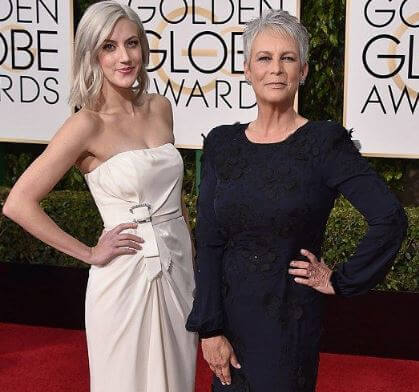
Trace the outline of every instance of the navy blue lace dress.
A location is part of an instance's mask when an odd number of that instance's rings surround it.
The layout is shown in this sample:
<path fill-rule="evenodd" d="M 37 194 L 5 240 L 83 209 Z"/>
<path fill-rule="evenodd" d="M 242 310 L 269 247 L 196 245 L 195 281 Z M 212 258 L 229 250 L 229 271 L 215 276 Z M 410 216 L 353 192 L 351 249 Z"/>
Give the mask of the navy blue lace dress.
<path fill-rule="evenodd" d="M 197 286 L 193 309 L 188 319 L 187 330 L 198 332 L 202 338 L 222 334 L 229 339 L 242 366 L 240 370 L 232 369 L 232 385 L 224 386 L 214 377 L 212 391 L 269 392 L 314 392 L 318 365 L 323 295 L 308 287 L 297 284 L 288 273 L 289 261 L 301 258 L 299 249 L 308 249 L 319 258 L 326 223 L 336 197 L 341 193 L 363 214 L 368 223 L 368 230 L 353 256 L 337 267 L 332 276 L 332 283 L 337 295 L 350 296 L 365 293 L 379 282 L 389 269 L 401 244 L 407 225 L 403 210 L 397 200 L 357 151 L 346 130 L 336 123 L 308 121 L 283 142 L 267 144 L 251 143 L 244 134 L 248 124 L 227 125 L 213 129 L 205 140 L 196 234 L 197 240 Z"/>

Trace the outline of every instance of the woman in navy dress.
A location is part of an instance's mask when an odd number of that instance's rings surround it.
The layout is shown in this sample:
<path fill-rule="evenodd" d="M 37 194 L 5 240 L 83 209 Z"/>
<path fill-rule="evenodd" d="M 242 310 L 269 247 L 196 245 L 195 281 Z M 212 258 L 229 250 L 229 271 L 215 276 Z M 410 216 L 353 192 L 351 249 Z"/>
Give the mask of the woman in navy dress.
<path fill-rule="evenodd" d="M 406 218 L 400 205 L 354 146 L 346 130 L 334 122 L 308 120 L 295 112 L 293 108 L 295 94 L 307 75 L 308 33 L 298 20 L 284 11 L 271 11 L 247 25 L 244 35 L 245 76 L 255 91 L 258 108 L 258 118 L 249 124 L 224 125 L 213 129 L 205 140 L 197 226 L 197 289 L 193 307 L 186 328 L 199 333 L 205 358 L 214 372 L 213 391 L 268 392 L 314 392 L 316 383 L 319 354 L 323 298 L 325 294 L 351 296 L 365 293 L 381 281 L 389 269 L 401 244 L 406 228 Z M 319 257 L 327 220 L 336 198 L 341 192 L 366 218 L 369 228 L 353 256 L 331 271 Z"/>

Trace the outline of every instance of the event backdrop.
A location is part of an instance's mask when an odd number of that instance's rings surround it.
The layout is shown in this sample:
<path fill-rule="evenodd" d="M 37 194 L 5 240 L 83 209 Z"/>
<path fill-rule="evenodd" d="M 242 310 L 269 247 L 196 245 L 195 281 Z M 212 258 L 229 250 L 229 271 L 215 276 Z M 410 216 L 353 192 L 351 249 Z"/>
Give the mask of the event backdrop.
<path fill-rule="evenodd" d="M 198 148 L 202 146 L 202 134 L 206 134 L 212 128 L 221 124 L 250 121 L 256 117 L 255 97 L 250 86 L 245 83 L 243 73 L 242 32 L 245 23 L 269 9 L 284 9 L 295 15 L 299 15 L 299 0 L 188 0 L 157 1 L 153 0 L 119 0 L 122 4 L 127 4 L 139 14 L 147 31 L 151 48 L 150 68 L 150 92 L 156 92 L 164 95 L 171 100 L 174 111 L 176 144 L 180 147 Z"/>
<path fill-rule="evenodd" d="M 65 119 L 73 112 L 67 103 L 70 86 L 70 75 L 73 33 L 73 0 L 35 0 L 22 2 L 17 0 L 0 0 L 0 141 L 33 142 L 48 142 Z"/>
<path fill-rule="evenodd" d="M 298 16 L 301 7 L 298 0 L 118 0 L 133 8 L 142 18 L 151 45 L 150 74 L 150 91 L 166 95 L 172 102 L 175 115 L 175 130 L 176 142 L 179 147 L 198 148 L 202 146 L 202 135 L 218 124 L 249 121 L 256 116 L 255 98 L 251 89 L 244 81 L 241 33 L 245 23 L 270 8 L 282 8 Z M 419 86 L 419 14 L 416 0 L 347 0 L 347 14 L 344 125 L 353 131 L 353 137 L 359 141 L 364 155 L 419 158 L 418 94 Z M 16 0 L 1 0 L 0 17 L 0 141 L 33 142 L 48 142 L 72 110 L 67 104 L 69 87 L 73 32 L 73 1 L 35 0 L 24 2 Z"/>
<path fill-rule="evenodd" d="M 180 147 L 198 148 L 202 146 L 202 133 L 206 133 L 213 127 L 222 123 L 247 122 L 256 116 L 255 100 L 252 89 L 245 83 L 243 75 L 242 31 L 245 23 L 268 9 L 284 9 L 295 15 L 299 15 L 299 0 L 291 0 L 118 0 L 136 10 L 144 24 L 151 45 L 150 72 L 150 91 L 166 95 L 171 101 L 174 107 L 176 144 Z M 0 128 L 0 141 L 48 142 L 71 111 L 66 102 L 69 90 L 72 31 L 72 1 L 40 0 L 24 3 L 17 0 L 2 0 L 0 15 L 0 112 L 2 120 Z"/>
<path fill-rule="evenodd" d="M 346 35 L 345 103 L 344 108 L 344 125 L 353 131 L 353 138 L 360 141 L 361 151 L 364 155 L 412 158 L 419 158 L 419 0 L 347 0 Z"/>

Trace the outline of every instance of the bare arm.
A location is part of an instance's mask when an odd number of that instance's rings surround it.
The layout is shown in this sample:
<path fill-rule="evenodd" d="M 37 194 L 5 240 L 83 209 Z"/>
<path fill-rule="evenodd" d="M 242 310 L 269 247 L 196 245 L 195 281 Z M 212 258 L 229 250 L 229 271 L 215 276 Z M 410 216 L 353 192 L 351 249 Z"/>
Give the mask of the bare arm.
<path fill-rule="evenodd" d="M 19 179 L 11 190 L 3 208 L 3 213 L 37 238 L 58 250 L 89 264 L 104 264 L 116 255 L 110 255 L 111 246 L 115 241 L 115 236 L 120 235 L 118 231 L 111 234 L 103 240 L 103 245 L 91 248 L 65 232 L 40 208 L 40 201 L 52 190 L 55 185 L 88 149 L 89 144 L 94 139 L 95 125 L 90 119 L 79 113 L 69 118 L 61 128 L 46 149 L 30 166 Z M 134 225 L 130 224 L 126 229 Z"/>

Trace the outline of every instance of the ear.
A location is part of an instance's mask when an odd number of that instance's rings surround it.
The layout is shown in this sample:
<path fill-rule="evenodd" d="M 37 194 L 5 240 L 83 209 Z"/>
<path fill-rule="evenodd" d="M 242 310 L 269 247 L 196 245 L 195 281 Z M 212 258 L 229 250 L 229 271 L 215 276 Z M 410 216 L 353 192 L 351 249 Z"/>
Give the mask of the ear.
<path fill-rule="evenodd" d="M 244 64 L 244 75 L 246 79 L 246 80 L 251 81 L 250 78 L 250 73 L 249 64 L 250 63 L 246 62 Z"/>
<path fill-rule="evenodd" d="M 305 63 L 302 68 L 301 73 L 301 80 L 305 80 L 308 74 L 309 68 L 308 63 Z"/>

